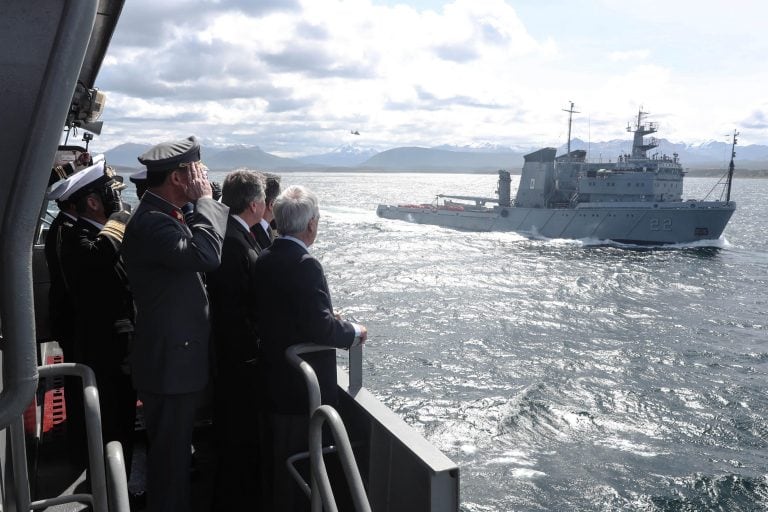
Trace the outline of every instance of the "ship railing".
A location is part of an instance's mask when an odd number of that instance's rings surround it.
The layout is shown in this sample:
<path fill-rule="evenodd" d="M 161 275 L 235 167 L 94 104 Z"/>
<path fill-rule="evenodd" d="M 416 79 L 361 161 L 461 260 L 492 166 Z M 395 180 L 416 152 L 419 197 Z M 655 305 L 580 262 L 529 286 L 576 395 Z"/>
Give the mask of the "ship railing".
<path fill-rule="evenodd" d="M 121 444 L 114 440 L 107 445 L 105 467 L 105 455 L 102 437 L 99 397 L 95 375 L 88 366 L 75 363 L 60 363 L 37 367 L 40 379 L 61 376 L 72 376 L 80 378 L 82 382 L 88 458 L 88 473 L 90 481 L 91 493 L 80 493 L 39 500 L 31 501 L 23 420 L 22 415 L 10 425 L 10 439 L 17 510 L 21 511 L 45 509 L 49 507 L 71 503 L 82 503 L 89 504 L 95 512 L 129 512 L 128 494 L 126 472 Z"/>
<path fill-rule="evenodd" d="M 371 508 L 343 421 L 336 410 L 330 406 L 321 404 L 321 396 L 319 384 L 315 370 L 299 355 L 324 350 L 333 350 L 337 348 L 308 343 L 289 346 L 285 353 L 289 363 L 300 371 L 307 387 L 309 399 L 309 451 L 293 455 L 286 462 L 289 471 L 310 500 L 312 512 L 334 512 L 338 511 L 323 457 L 324 453 L 338 453 L 340 462 L 349 487 L 352 500 L 356 511 L 370 512 Z M 359 389 L 362 385 L 362 346 L 358 345 L 349 350 L 350 388 Z M 310 484 L 306 483 L 296 469 L 294 463 L 308 456 L 310 460 Z M 322 447 L 322 428 L 326 422 L 337 445 L 326 447 Z"/>
<path fill-rule="evenodd" d="M 474 201 L 476 206 L 485 206 L 486 203 L 499 203 L 499 198 L 493 198 L 477 196 L 454 195 L 442 194 L 438 194 L 436 198 L 449 199 L 454 199 L 470 201 Z"/>

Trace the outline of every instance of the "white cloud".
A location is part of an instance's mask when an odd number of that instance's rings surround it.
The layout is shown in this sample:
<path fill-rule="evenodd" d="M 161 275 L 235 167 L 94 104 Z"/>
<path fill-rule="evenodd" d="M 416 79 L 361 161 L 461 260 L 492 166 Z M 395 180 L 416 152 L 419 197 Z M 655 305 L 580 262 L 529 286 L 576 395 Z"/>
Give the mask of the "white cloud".
<path fill-rule="evenodd" d="M 631 50 L 629 51 L 616 51 L 609 53 L 608 57 L 611 61 L 615 62 L 628 61 L 639 61 L 647 59 L 649 55 L 649 50 Z"/>
<path fill-rule="evenodd" d="M 126 141 L 154 141 L 191 134 L 224 143 L 253 143 L 268 151 L 288 155 L 320 153 L 344 143 L 351 128 L 362 131 L 356 142 L 384 149 L 397 146 L 482 141 L 506 144 L 554 145 L 564 140 L 565 118 L 561 110 L 571 98 L 582 112 L 574 128 L 588 130 L 593 140 L 622 137 L 624 123 L 641 104 L 670 121 L 671 134 L 682 139 L 706 139 L 722 132 L 724 123 L 750 119 L 749 136 L 766 138 L 768 129 L 756 121 L 762 92 L 754 78 L 765 72 L 740 66 L 742 77 L 692 64 L 707 60 L 682 24 L 655 33 L 646 14 L 610 0 L 597 1 L 589 14 L 608 30 L 592 30 L 577 11 L 567 12 L 567 25 L 541 7 L 536 16 L 523 17 L 504 0 L 458 0 L 430 10 L 406 5 L 378 5 L 368 0 L 304 0 L 300 2 L 270 2 L 174 0 L 173 10 L 164 2 L 133 0 L 127 3 L 97 84 L 109 95 L 102 150 Z M 703 25 L 714 24 L 723 11 L 708 4 L 696 17 Z M 724 97 L 721 92 L 738 82 L 740 94 Z M 715 31 L 705 44 L 726 44 Z M 170 15 L 174 10 L 190 13 L 178 20 Z M 709 108 L 707 124 L 702 121 L 702 104 Z M 758 49 L 766 36 L 756 35 Z M 654 39 L 637 41 L 638 33 Z M 719 66 L 731 66 L 726 60 L 717 60 Z M 742 48 L 741 61 L 750 60 Z"/>

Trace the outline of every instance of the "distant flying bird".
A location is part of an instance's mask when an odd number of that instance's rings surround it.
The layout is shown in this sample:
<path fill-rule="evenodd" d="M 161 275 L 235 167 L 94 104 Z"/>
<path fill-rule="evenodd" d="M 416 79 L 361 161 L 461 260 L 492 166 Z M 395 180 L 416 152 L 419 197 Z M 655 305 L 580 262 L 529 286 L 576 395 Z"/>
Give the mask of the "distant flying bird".
<path fill-rule="evenodd" d="M 359 131 L 357 130 L 352 130 L 350 133 L 353 135 L 360 135 Z"/>

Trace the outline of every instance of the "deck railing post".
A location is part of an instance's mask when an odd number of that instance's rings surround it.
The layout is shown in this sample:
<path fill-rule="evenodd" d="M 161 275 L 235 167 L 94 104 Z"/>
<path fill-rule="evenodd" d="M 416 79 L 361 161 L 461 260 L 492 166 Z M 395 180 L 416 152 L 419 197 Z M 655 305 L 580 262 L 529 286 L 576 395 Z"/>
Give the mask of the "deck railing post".
<path fill-rule="evenodd" d="M 359 390 L 363 385 L 362 365 L 363 363 L 363 345 L 357 345 L 349 348 L 349 390 L 351 394 Z"/>

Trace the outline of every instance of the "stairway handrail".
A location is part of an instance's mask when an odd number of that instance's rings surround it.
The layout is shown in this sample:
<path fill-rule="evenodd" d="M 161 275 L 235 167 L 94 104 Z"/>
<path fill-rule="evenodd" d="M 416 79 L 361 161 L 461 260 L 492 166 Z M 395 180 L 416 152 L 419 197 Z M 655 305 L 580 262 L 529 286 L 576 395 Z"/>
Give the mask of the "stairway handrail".
<path fill-rule="evenodd" d="M 314 411 L 310 421 L 310 459 L 312 472 L 316 477 L 324 508 L 328 512 L 337 512 L 337 509 L 326 467 L 322 454 L 322 426 L 327 421 L 337 445 L 339 457 L 348 485 L 356 512 L 372 512 L 356 461 L 343 421 L 336 410 L 332 406 L 322 405 Z"/>
<path fill-rule="evenodd" d="M 84 410 L 89 464 L 88 468 L 91 486 L 91 494 L 79 495 L 61 496 L 54 498 L 36 501 L 30 504 L 29 508 L 40 509 L 63 503 L 88 501 L 92 503 L 94 512 L 108 512 L 109 508 L 107 489 L 104 451 L 98 389 L 96 383 L 96 378 L 92 369 L 84 364 L 74 363 L 59 363 L 37 367 L 40 378 L 59 376 L 74 376 L 82 379 L 84 399 Z M 124 465 L 121 473 L 126 474 Z"/>
<path fill-rule="evenodd" d="M 311 485 L 311 508 L 313 512 L 320 512 L 324 505 L 327 512 L 336 512 L 337 508 L 327 472 L 322 456 L 322 424 L 328 420 L 336 442 L 342 466 L 357 511 L 370 512 L 370 507 L 358 468 L 344 424 L 334 407 L 321 404 L 321 393 L 316 373 L 309 363 L 300 357 L 301 354 L 327 350 L 334 350 L 338 347 L 320 345 L 312 343 L 304 343 L 289 346 L 284 353 L 290 364 L 301 372 L 307 386 L 310 418 L 309 438 Z"/>

